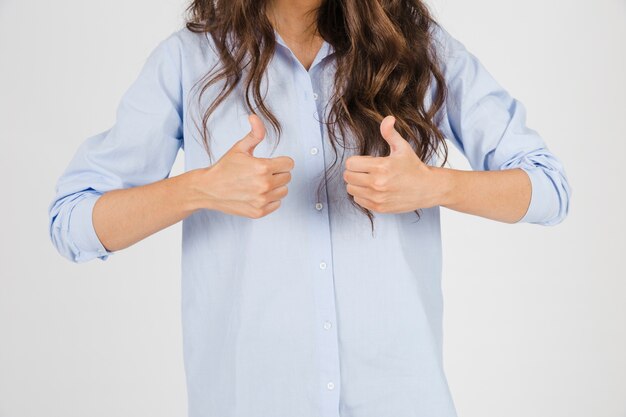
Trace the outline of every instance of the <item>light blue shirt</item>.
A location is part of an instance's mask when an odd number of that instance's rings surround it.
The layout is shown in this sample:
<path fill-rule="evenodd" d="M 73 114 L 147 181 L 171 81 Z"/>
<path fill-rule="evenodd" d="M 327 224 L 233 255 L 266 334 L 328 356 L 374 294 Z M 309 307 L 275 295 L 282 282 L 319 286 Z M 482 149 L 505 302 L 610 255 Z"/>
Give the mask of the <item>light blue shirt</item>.
<path fill-rule="evenodd" d="M 257 157 L 290 156 L 295 162 L 288 193 L 279 209 L 263 218 L 253 219 L 202 209 L 183 220 L 182 253 L 182 309 L 184 353 L 190 417 L 452 417 L 456 414 L 443 367 L 440 214 L 439 207 L 424 209 L 419 222 L 415 213 L 375 214 L 374 237 L 367 217 L 349 203 L 341 173 L 327 180 L 327 190 L 317 199 L 317 183 L 334 156 L 320 118 L 331 94 L 335 65 L 332 46 L 325 43 L 307 72 L 278 35 L 277 51 L 266 73 L 267 101 L 285 129 L 275 152 L 273 130 L 254 150 Z M 151 53 L 139 75 L 122 98 L 113 127 L 84 141 L 58 181 L 55 198 L 49 207 L 50 237 L 61 255 L 77 263 L 111 257 L 95 234 L 91 216 L 95 201 L 106 191 L 152 183 L 168 176 L 180 148 L 184 149 L 185 171 L 210 165 L 191 117 L 197 117 L 198 109 L 190 95 L 191 87 L 218 59 L 205 37 L 181 28 L 162 41 Z M 464 153 L 474 170 L 524 169 L 530 176 L 533 191 L 529 209 L 520 222 L 554 226 L 567 216 L 570 190 L 562 164 L 548 149 L 539 134 L 525 126 L 525 107 L 502 87 L 467 49 L 444 29 L 435 27 L 434 33 L 445 62 L 444 70 L 449 92 L 440 127 L 448 139 Z M 217 159 L 250 130 L 247 113 L 237 95 L 231 95 L 210 120 L 213 156 Z M 204 102 L 218 93 L 218 85 L 210 91 Z"/>

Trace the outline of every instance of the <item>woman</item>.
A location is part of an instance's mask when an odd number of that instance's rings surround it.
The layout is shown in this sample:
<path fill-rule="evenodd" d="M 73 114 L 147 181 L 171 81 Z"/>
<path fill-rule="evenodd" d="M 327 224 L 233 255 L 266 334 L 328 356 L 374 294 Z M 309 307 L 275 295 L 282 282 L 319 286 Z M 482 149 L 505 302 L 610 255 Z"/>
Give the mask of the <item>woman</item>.
<path fill-rule="evenodd" d="M 416 0 L 198 0 L 191 3 L 189 22 L 155 47 L 139 76 L 121 100 L 114 127 L 84 141 L 60 179 L 50 209 L 50 237 L 61 254 L 75 262 L 101 259 L 183 219 L 182 306 L 189 417 L 450 417 L 456 415 L 442 364 L 442 328 L 440 206 L 507 223 L 557 224 L 567 216 L 570 192 L 564 169 L 536 132 L 526 127 L 524 105 L 509 95 L 466 48 L 433 20 L 423 2 Z M 446 137 L 466 155 L 474 171 L 446 169 Z M 180 148 L 184 148 L 185 173 L 169 178 L 170 169 Z"/>

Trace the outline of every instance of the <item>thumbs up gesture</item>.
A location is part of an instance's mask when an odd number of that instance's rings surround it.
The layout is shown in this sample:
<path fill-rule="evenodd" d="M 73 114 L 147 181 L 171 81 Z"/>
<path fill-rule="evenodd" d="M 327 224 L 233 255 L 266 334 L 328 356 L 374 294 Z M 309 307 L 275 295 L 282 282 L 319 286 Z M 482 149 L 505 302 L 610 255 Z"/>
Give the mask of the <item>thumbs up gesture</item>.
<path fill-rule="evenodd" d="M 265 137 L 266 131 L 261 119 L 255 115 L 250 115 L 248 119 L 252 130 L 244 137 L 238 141 L 213 165 L 202 170 L 202 174 L 196 186 L 199 190 L 204 207 L 251 218 L 260 218 L 278 209 L 281 203 L 281 199 L 286 196 L 288 192 L 287 185 L 291 179 L 291 171 L 295 165 L 292 158 L 285 156 L 270 158 L 258 158 L 253 155 L 254 149 Z"/>
<path fill-rule="evenodd" d="M 387 116 L 382 121 L 380 127 L 381 136 L 389 143 L 391 154 L 385 157 L 362 156 L 358 155 L 349 157 L 346 161 L 343 178 L 347 184 L 347 192 L 353 196 L 356 203 L 365 208 L 382 213 L 396 213 L 407 212 L 422 208 L 428 208 L 439 204 L 442 187 L 440 172 L 440 168 L 426 165 L 418 156 L 410 145 L 395 129 L 395 117 Z"/>

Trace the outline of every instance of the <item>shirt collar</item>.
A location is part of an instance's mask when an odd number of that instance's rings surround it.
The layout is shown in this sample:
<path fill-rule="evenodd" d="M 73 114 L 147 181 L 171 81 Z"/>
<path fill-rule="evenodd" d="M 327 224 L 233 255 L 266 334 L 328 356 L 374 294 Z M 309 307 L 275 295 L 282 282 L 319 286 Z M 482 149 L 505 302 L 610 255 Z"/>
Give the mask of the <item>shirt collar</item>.
<path fill-rule="evenodd" d="M 324 59 L 334 53 L 334 47 L 324 39 L 323 43 L 310 68 L 311 69 L 313 68 Z M 289 51 L 295 59 L 297 59 L 291 50 L 280 35 L 276 30 L 274 30 L 275 38 L 277 43 Z"/>

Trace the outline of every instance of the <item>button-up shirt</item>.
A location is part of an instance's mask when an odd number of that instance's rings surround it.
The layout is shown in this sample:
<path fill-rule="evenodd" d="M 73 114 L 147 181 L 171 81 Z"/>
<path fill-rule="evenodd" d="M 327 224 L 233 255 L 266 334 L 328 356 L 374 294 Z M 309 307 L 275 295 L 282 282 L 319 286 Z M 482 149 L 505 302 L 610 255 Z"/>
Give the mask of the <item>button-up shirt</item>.
<path fill-rule="evenodd" d="M 190 417 L 448 417 L 457 415 L 443 368 L 440 207 L 423 208 L 419 221 L 415 213 L 375 213 L 373 234 L 368 217 L 351 205 L 341 175 L 351 148 L 347 147 L 338 175 L 323 175 L 335 158 L 323 124 L 333 85 L 336 62 L 332 46 L 325 42 L 308 70 L 302 65 L 277 33 L 278 44 L 262 84 L 265 100 L 284 127 L 278 144 L 271 128 L 253 153 L 256 157 L 290 156 L 295 161 L 288 193 L 278 210 L 264 217 L 253 219 L 201 208 L 182 221 L 182 317 L 184 356 Z M 53 244 L 63 256 L 78 263 L 112 256 L 97 238 L 91 219 L 94 202 L 106 191 L 151 183 L 168 177 L 179 149 L 184 149 L 185 170 L 207 167 L 210 163 L 195 124 L 201 112 L 191 88 L 219 59 L 208 37 L 181 28 L 160 42 L 150 54 L 139 75 L 121 99 L 113 127 L 84 140 L 58 181 L 55 197 L 49 207 L 50 233 Z M 562 164 L 548 149 L 539 134 L 525 125 L 525 108 L 490 75 L 476 57 L 440 26 L 433 29 L 449 92 L 438 123 L 445 136 L 466 156 L 474 170 L 524 169 L 532 183 L 532 198 L 521 223 L 556 225 L 567 215 L 570 191 Z M 220 105 L 209 121 L 214 162 L 250 130 L 240 88 Z M 218 95 L 220 84 L 207 92 L 203 106 Z M 323 193 L 317 193 L 319 181 L 324 181 Z"/>

